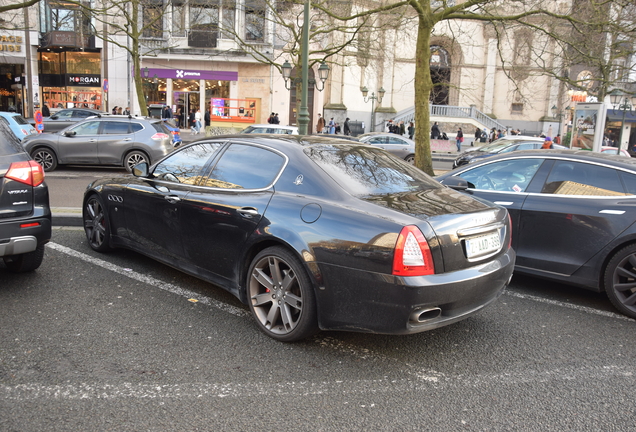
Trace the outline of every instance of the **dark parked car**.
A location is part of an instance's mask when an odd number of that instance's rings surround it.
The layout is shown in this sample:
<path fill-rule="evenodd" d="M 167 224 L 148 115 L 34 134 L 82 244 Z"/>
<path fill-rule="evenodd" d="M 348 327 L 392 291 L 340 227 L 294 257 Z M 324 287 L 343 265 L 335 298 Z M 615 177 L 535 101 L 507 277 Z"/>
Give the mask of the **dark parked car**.
<path fill-rule="evenodd" d="M 153 163 L 173 151 L 175 143 L 172 132 L 161 119 L 150 119 L 126 116 L 108 116 L 88 118 L 58 133 L 44 133 L 27 137 L 23 142 L 24 147 L 35 160 L 42 165 L 45 171 L 52 171 L 60 164 L 93 165 L 106 165 L 123 166 L 130 172 L 135 165 L 141 162 Z"/>
<path fill-rule="evenodd" d="M 69 108 L 60 110 L 48 117 L 43 117 L 43 125 L 44 127 L 43 132 L 55 132 L 60 131 L 80 121 L 92 116 L 109 114 L 98 110 L 86 108 Z M 35 125 L 35 121 L 32 117 L 27 120 L 33 125 Z"/>
<path fill-rule="evenodd" d="M 415 160 L 415 142 L 405 137 L 393 133 L 377 132 L 369 132 L 358 137 L 358 141 L 365 143 L 381 148 L 403 159 L 409 163 L 414 164 Z"/>
<path fill-rule="evenodd" d="M 87 241 L 94 250 L 105 251 L 113 247 L 127 247 L 223 287 L 247 303 L 261 331 L 280 341 L 295 341 L 322 329 L 404 334 L 429 330 L 461 320 L 495 300 L 509 282 L 514 264 L 514 253 L 510 246 L 510 226 L 506 210 L 444 187 L 419 170 L 382 150 L 329 137 L 297 136 L 232 135 L 201 139 L 181 148 L 149 169 L 146 163 L 136 166 L 133 176 L 98 180 L 87 187 L 82 208 Z"/>
<path fill-rule="evenodd" d="M 516 271 L 579 286 L 596 291 L 605 291 L 616 308 L 632 318 L 636 318 L 636 162 L 632 158 L 581 151 L 537 150 L 500 155 L 449 172 L 436 178 L 443 183 L 456 188 L 468 187 L 470 193 L 507 208 L 513 220 L 513 247 L 517 254 Z"/>
<path fill-rule="evenodd" d="M 25 152 L 20 143 L 5 124 L 0 123 L 0 256 L 9 270 L 17 272 L 32 271 L 41 265 L 44 256 L 45 244 L 51 239 L 51 215 L 49 204 L 48 188 L 44 182 L 44 170 Z"/>
<path fill-rule="evenodd" d="M 537 137 L 532 137 L 517 135 L 513 135 L 498 139 L 489 144 L 462 153 L 453 163 L 453 169 L 463 165 L 470 164 L 495 155 L 515 151 L 541 149 L 545 141 L 545 138 Z M 566 149 L 566 147 L 552 143 L 553 149 Z"/>

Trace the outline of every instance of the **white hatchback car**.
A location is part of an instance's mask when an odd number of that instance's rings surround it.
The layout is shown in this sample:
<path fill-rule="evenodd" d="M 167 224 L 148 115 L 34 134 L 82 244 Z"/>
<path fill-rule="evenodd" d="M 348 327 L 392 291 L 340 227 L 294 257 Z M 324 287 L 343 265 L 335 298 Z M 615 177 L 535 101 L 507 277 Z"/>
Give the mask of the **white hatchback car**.
<path fill-rule="evenodd" d="M 251 125 L 244 129 L 239 133 L 244 134 L 281 134 L 298 135 L 298 127 L 294 126 L 286 126 L 275 124 L 254 124 L 256 125 Z"/>

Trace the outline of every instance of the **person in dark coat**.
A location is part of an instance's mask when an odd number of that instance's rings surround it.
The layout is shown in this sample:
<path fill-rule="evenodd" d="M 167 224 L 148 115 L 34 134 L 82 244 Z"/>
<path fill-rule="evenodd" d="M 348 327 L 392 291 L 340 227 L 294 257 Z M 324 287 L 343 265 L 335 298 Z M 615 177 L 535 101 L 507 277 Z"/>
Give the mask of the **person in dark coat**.
<path fill-rule="evenodd" d="M 463 134 L 462 129 L 463 128 L 459 127 L 456 135 L 456 139 L 457 151 L 460 152 L 461 152 L 461 145 L 463 141 Z"/>
<path fill-rule="evenodd" d="M 431 139 L 439 139 L 439 138 L 441 134 L 438 124 L 438 122 L 434 122 L 434 124 L 431 129 Z"/>
<path fill-rule="evenodd" d="M 43 117 L 50 117 L 50 110 L 47 104 L 43 104 L 41 112 Z"/>
<path fill-rule="evenodd" d="M 351 132 L 349 122 L 350 119 L 348 118 L 347 117 L 344 123 L 344 135 L 350 136 L 351 134 Z"/>
<path fill-rule="evenodd" d="M 414 124 L 413 122 L 410 122 L 408 127 L 408 131 L 409 139 L 413 139 L 415 131 Z"/>

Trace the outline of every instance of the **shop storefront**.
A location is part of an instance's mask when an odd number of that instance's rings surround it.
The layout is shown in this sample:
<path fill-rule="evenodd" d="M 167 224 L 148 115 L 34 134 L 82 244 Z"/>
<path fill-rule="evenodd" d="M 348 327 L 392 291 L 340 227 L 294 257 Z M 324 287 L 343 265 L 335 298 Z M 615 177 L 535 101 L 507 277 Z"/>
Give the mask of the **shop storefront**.
<path fill-rule="evenodd" d="M 99 51 L 91 52 L 83 50 L 79 51 L 60 51 L 46 50 L 38 53 L 40 93 L 41 102 L 48 105 L 51 111 L 64 108 L 81 107 L 96 109 L 102 109 L 101 70 L 101 59 Z"/>
<path fill-rule="evenodd" d="M 0 33 L 0 111 L 15 111 L 24 114 L 25 88 L 25 47 L 23 37 L 8 33 Z"/>
<path fill-rule="evenodd" d="M 214 71 L 152 68 L 141 68 L 142 82 L 145 98 L 148 104 L 166 104 L 171 106 L 181 128 L 188 128 L 188 114 L 199 109 L 210 110 L 211 122 L 244 123 L 255 123 L 257 116 L 257 101 L 249 99 L 230 99 L 230 87 L 232 83 L 238 81 L 238 73 L 229 71 Z"/>

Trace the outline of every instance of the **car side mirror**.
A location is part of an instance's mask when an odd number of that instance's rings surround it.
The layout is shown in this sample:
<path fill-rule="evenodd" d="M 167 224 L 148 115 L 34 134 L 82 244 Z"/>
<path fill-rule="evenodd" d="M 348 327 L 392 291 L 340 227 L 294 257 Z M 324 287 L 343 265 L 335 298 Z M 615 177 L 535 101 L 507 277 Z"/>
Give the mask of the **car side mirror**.
<path fill-rule="evenodd" d="M 49 117 L 51 118 L 49 119 L 56 120 L 58 119 L 58 116 L 56 115 L 54 115 Z"/>
<path fill-rule="evenodd" d="M 142 162 L 133 167 L 132 174 L 136 177 L 148 178 L 149 176 L 149 168 L 148 163 L 144 162 Z"/>
<path fill-rule="evenodd" d="M 457 176 L 451 176 L 442 180 L 441 183 L 446 186 L 452 189 L 459 191 L 464 191 L 470 187 L 474 188 L 474 185 L 473 185 L 461 177 Z"/>
<path fill-rule="evenodd" d="M 65 131 L 64 134 L 65 136 L 70 137 L 77 135 L 75 131 Z"/>

